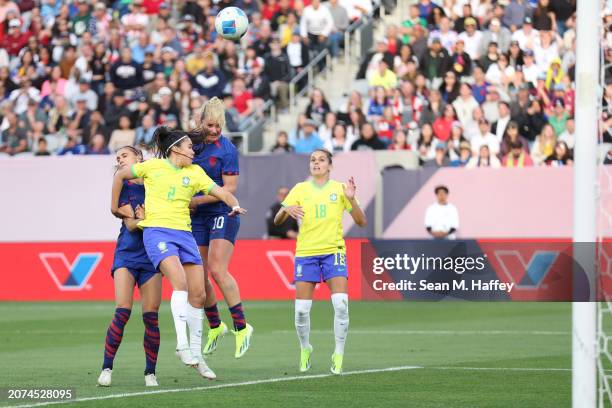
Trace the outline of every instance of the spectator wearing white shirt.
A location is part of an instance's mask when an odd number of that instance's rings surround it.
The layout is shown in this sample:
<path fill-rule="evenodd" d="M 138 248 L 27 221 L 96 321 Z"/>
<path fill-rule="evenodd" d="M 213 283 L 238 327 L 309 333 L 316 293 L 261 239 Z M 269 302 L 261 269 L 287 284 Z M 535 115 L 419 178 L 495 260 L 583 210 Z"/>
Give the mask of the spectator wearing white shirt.
<path fill-rule="evenodd" d="M 456 239 L 456 232 L 459 228 L 459 217 L 457 209 L 454 205 L 448 202 L 449 188 L 443 185 L 439 185 L 434 189 L 437 201 L 428 207 L 425 214 L 425 227 L 427 231 L 434 239 L 447 240 L 452 240 Z"/>
<path fill-rule="evenodd" d="M 308 41 L 310 48 L 319 52 L 326 46 L 327 39 L 334 28 L 333 18 L 330 11 L 327 7 L 322 7 L 320 0 L 313 0 L 309 6 L 305 7 L 301 17 L 300 28 L 300 33 L 304 40 Z"/>
<path fill-rule="evenodd" d="M 441 43 L 444 48 L 446 48 L 450 55 L 454 53 L 453 47 L 458 38 L 458 35 L 456 31 L 452 30 L 451 22 L 449 18 L 444 16 L 440 19 L 439 28 L 440 29 L 432 31 L 429 37 L 430 43 L 433 38 L 439 38 Z"/>
<path fill-rule="evenodd" d="M 557 43 L 555 42 L 551 32 L 547 31 L 540 31 L 540 43 L 534 49 L 535 62 L 538 67 L 542 72 L 546 72 L 550 66 L 553 60 L 559 58 L 559 51 Z"/>
<path fill-rule="evenodd" d="M 464 128 L 465 128 L 472 119 L 473 112 L 479 105 L 475 98 L 473 97 L 472 90 L 470 85 L 466 83 L 462 83 L 460 87 L 459 96 L 452 104 L 455 109 L 458 118 Z"/>
<path fill-rule="evenodd" d="M 539 68 L 535 63 L 534 54 L 533 50 L 528 49 L 524 51 L 523 58 L 523 65 L 522 69 L 525 81 L 531 82 L 535 87 L 539 73 L 541 72 Z"/>
<path fill-rule="evenodd" d="M 491 155 L 498 155 L 500 147 L 500 143 L 496 136 L 490 132 L 490 126 L 488 121 L 484 118 L 479 121 L 479 134 L 473 137 L 470 141 L 472 148 L 473 154 L 478 155 L 480 151 L 481 146 L 485 145 L 488 146 Z"/>
<path fill-rule="evenodd" d="M 481 31 L 477 30 L 476 20 L 472 17 L 468 17 L 465 21 L 465 27 L 466 31 L 462 32 L 458 38 L 463 40 L 465 45 L 465 50 L 472 60 L 476 60 L 480 58 L 480 47 L 482 39 L 482 35 Z"/>
<path fill-rule="evenodd" d="M 352 21 L 358 20 L 365 15 L 370 15 L 373 10 L 373 5 L 371 0 L 340 0 L 339 4 L 347 10 L 349 19 Z"/>
<path fill-rule="evenodd" d="M 526 17 L 523 24 L 522 28 L 515 31 L 512 35 L 512 40 L 518 41 L 519 45 L 522 50 L 530 49 L 534 49 L 539 43 L 539 31 L 533 28 L 533 22 L 531 17 Z"/>

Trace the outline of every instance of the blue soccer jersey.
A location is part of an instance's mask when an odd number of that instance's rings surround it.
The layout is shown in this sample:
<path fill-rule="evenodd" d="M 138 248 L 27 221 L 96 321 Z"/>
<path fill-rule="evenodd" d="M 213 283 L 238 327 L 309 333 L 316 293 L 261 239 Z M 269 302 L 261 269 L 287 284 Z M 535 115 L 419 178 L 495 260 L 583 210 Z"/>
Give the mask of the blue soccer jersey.
<path fill-rule="evenodd" d="M 207 175 L 219 186 L 223 187 L 223 175 L 239 175 L 238 153 L 236 148 L 228 138 L 221 136 L 217 141 L 208 144 L 204 143 L 193 146 L 196 155 L 193 162 L 203 168 Z M 224 202 L 218 202 L 217 203 L 200 205 L 192 218 L 193 223 L 197 223 L 199 219 L 212 215 L 217 215 L 230 212 L 231 210 Z"/>
<path fill-rule="evenodd" d="M 143 234 L 141 230 L 129 231 L 126 226 L 122 223 L 116 246 L 114 259 L 113 270 L 122 267 L 133 265 L 152 265 L 146 253 L 143 241 Z M 145 197 L 145 190 L 143 185 L 137 184 L 130 181 L 124 181 L 123 187 L 119 199 L 119 208 L 129 204 L 134 210 L 139 205 L 143 205 Z"/>

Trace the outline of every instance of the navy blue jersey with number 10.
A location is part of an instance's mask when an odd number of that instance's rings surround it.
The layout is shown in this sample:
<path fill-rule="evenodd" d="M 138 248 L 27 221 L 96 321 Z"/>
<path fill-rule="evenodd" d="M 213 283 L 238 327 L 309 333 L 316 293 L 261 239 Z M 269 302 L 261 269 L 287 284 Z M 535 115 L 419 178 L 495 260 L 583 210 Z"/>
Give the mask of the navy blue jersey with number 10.
<path fill-rule="evenodd" d="M 219 186 L 223 187 L 223 175 L 239 175 L 238 153 L 236 148 L 229 139 L 224 136 L 220 136 L 218 140 L 212 143 L 203 143 L 195 145 L 193 148 L 196 155 L 193 162 L 203 168 L 207 175 Z M 223 202 L 212 203 L 198 206 L 197 210 L 192 217 L 192 225 L 198 224 L 199 220 L 208 216 L 228 213 L 232 210 Z"/>

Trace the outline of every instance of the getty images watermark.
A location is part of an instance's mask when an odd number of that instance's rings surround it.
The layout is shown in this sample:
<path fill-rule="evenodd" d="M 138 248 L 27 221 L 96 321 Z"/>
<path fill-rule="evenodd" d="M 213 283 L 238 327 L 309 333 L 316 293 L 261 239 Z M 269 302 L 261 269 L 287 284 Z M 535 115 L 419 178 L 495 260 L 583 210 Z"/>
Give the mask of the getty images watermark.
<path fill-rule="evenodd" d="M 372 261 L 372 272 L 376 275 L 381 275 L 387 270 L 402 271 L 412 276 L 419 274 L 419 272 L 427 274 L 436 271 L 453 272 L 458 275 L 462 275 L 466 272 L 481 272 L 485 269 L 487 255 L 477 256 L 456 257 L 426 256 L 422 254 L 416 257 L 404 253 L 389 257 L 375 257 Z M 514 282 L 503 282 L 499 279 L 474 279 L 469 282 L 462 279 L 454 279 L 450 281 L 440 281 L 425 279 L 414 280 L 402 279 L 396 282 L 389 282 L 382 279 L 373 279 L 372 288 L 377 291 L 449 291 L 453 290 L 462 291 L 503 291 L 510 293 L 515 286 Z"/>
<path fill-rule="evenodd" d="M 500 241 L 488 240 L 440 241 L 407 241 L 371 240 L 361 245 L 362 298 L 374 300 L 412 300 L 435 301 L 443 300 L 512 301 L 578 301 L 600 299 L 605 293 L 612 294 L 612 244 L 602 245 L 590 243 L 576 244 L 569 241 Z M 584 253 L 597 257 L 597 275 L 586 273 L 580 261 Z"/>

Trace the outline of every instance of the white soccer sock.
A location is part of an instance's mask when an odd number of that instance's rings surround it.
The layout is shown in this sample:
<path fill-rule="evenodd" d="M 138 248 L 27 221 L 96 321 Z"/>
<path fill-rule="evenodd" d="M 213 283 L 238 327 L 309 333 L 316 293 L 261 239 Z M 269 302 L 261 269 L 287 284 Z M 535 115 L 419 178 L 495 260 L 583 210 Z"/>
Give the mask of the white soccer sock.
<path fill-rule="evenodd" d="M 309 341 L 310 327 L 310 312 L 312 304 L 312 300 L 295 299 L 295 325 L 298 337 L 300 342 L 301 348 L 305 348 L 310 345 Z"/>
<path fill-rule="evenodd" d="M 182 350 L 188 348 L 189 346 L 187 335 L 187 326 L 186 321 L 187 317 L 188 293 L 187 291 L 175 291 L 172 292 L 170 305 L 175 327 L 177 339 L 177 350 Z"/>
<path fill-rule="evenodd" d="M 202 349 L 201 345 L 202 341 L 202 328 L 204 316 L 204 308 L 196 308 L 188 303 L 187 306 L 187 324 L 189 328 L 190 349 L 193 356 L 196 357 L 202 357 Z"/>
<path fill-rule="evenodd" d="M 334 309 L 334 323 L 335 345 L 335 354 L 344 354 L 344 349 L 349 327 L 348 295 L 345 293 L 335 293 L 331 295 L 331 299 Z"/>

